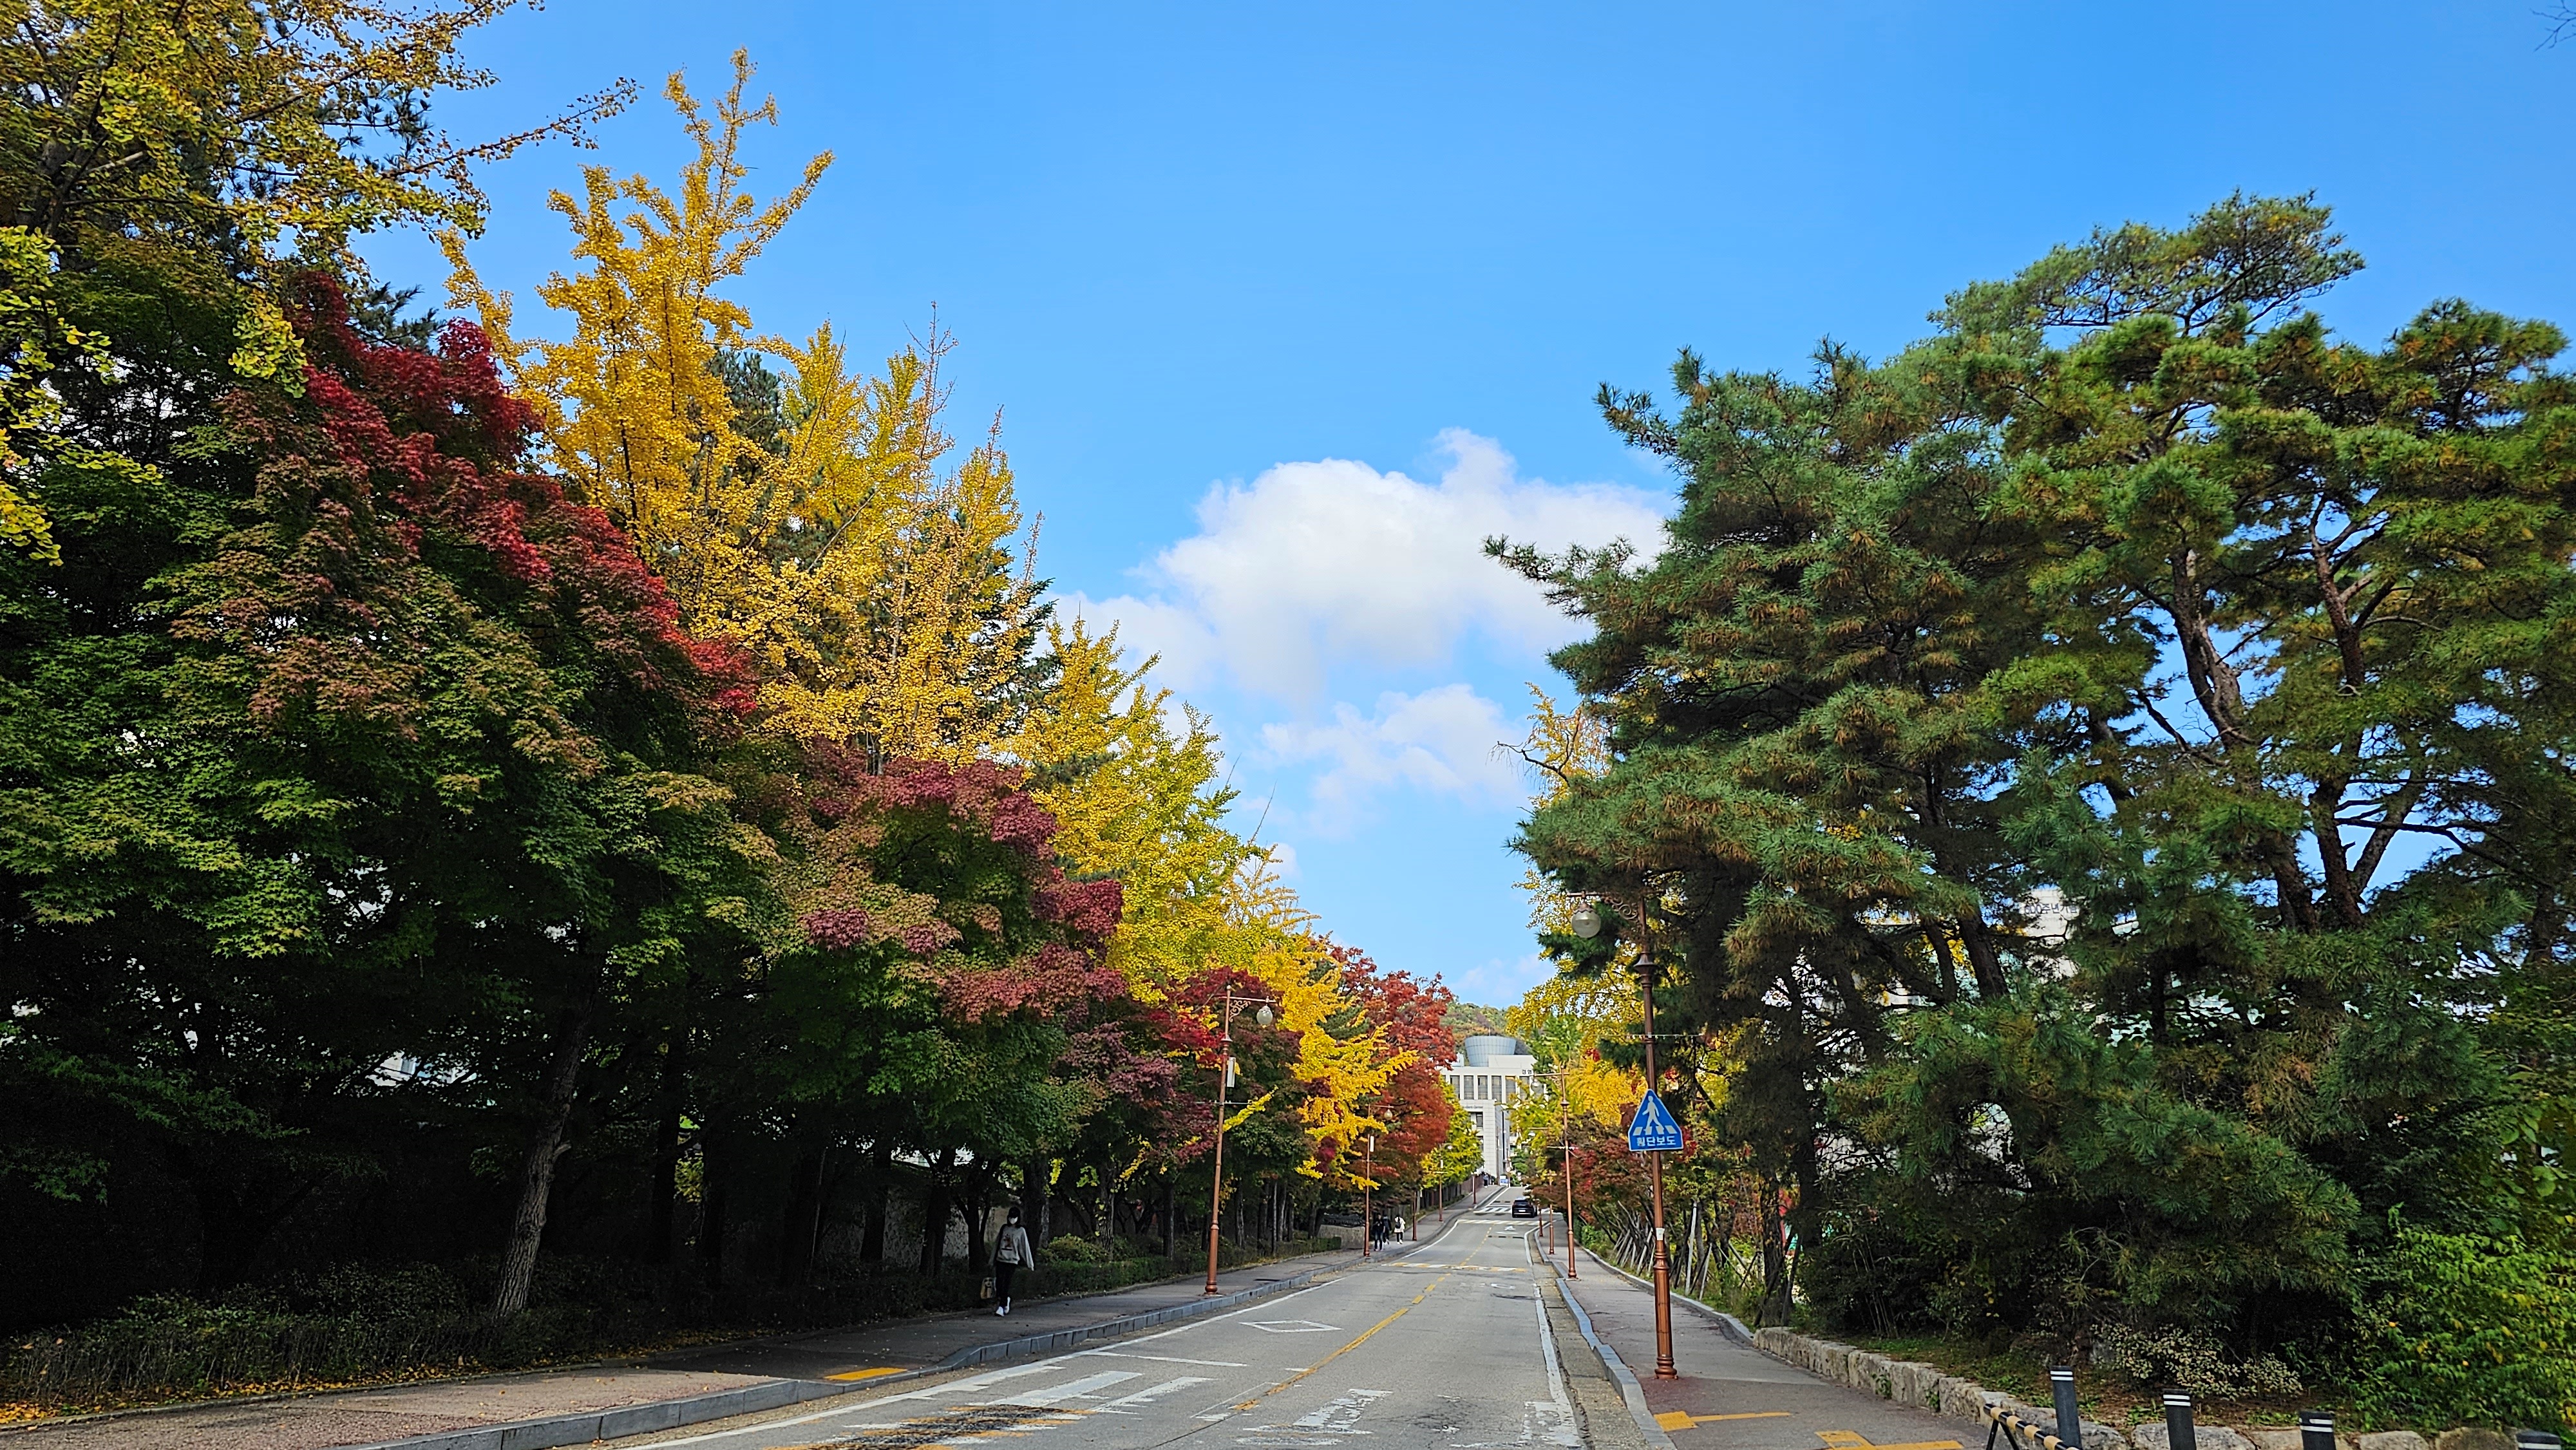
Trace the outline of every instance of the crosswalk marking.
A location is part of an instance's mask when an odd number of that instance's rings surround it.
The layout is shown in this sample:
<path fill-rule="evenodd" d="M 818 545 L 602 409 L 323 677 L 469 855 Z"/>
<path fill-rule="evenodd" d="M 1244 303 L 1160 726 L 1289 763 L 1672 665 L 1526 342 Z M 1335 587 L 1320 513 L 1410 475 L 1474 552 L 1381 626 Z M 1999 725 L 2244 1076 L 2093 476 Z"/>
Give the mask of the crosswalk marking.
<path fill-rule="evenodd" d="M 1210 1377 L 1180 1376 L 1109 1402 L 1101 1407 L 1104 1411 L 1127 1412 L 1127 1407 L 1139 1407 L 1149 1405 L 1158 1398 L 1181 1389 L 1213 1382 Z"/>
<path fill-rule="evenodd" d="M 1203 1366 L 1237 1368 L 1246 1367 L 1242 1362 L 1219 1361 L 1172 1356 L 1143 1354 L 1104 1350 L 1077 1351 L 1077 1356 L 1094 1357 L 1111 1357 Z"/>
<path fill-rule="evenodd" d="M 1137 1371 L 1110 1371 L 1080 1378 L 1050 1387 L 1000 1399 L 993 1402 L 1004 1405 L 1049 1408 L 1066 1399 L 1092 1396 L 1090 1392 L 1142 1377 Z"/>

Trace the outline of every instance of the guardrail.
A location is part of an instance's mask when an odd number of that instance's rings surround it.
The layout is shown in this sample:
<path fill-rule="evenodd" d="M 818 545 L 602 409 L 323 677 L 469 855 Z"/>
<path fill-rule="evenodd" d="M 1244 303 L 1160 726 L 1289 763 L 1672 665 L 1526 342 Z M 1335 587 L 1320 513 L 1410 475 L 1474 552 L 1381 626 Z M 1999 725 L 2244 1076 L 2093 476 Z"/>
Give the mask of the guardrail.
<path fill-rule="evenodd" d="M 2050 1372 L 2057 1426 L 2053 1432 L 2029 1422 L 2005 1406 L 1989 1405 L 1984 1412 L 1990 1427 L 1986 1450 L 1996 1450 L 1999 1435 L 2012 1450 L 2085 1450 L 2072 1366 L 2056 1366 Z M 2198 1450 L 2192 1399 L 2187 1392 L 2176 1390 L 2163 1393 L 2168 1450 Z M 2323 1411 L 2309 1411 L 2300 1415 L 2301 1450 L 2339 1450 L 2334 1417 Z M 2514 1431 L 2516 1450 L 2564 1450 L 2560 1435 L 2531 1428 Z"/>

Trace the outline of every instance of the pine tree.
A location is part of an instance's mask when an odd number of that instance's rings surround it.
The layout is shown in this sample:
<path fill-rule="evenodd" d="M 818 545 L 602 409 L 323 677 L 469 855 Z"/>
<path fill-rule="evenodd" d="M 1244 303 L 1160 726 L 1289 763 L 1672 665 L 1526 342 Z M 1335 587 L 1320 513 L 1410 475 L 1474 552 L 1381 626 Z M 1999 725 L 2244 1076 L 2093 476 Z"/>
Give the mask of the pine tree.
<path fill-rule="evenodd" d="M 2506 1085 L 2517 1061 L 2532 1085 L 2556 1063 L 2563 871 L 2555 758 L 2571 584 L 2565 389 L 2547 370 L 2558 332 L 2442 303 L 2376 351 L 2335 340 L 2303 304 L 2358 264 L 2310 202 L 2233 198 L 2172 233 L 2131 225 L 1951 298 L 1939 334 L 1876 367 L 1828 344 L 1807 382 L 1676 365 L 1677 414 L 1605 388 L 1604 415 L 1630 441 L 1671 457 L 1686 481 L 1665 552 L 1641 569 L 1625 553 L 1506 556 L 1597 627 L 1557 657 L 1609 728 L 1609 771 L 1568 781 L 1534 812 L 1522 841 L 1554 890 L 1604 894 L 1620 941 L 1542 938 L 1577 972 L 1643 943 L 1667 969 L 1658 1022 L 1734 1052 L 1719 1123 L 1788 1182 L 1819 1287 L 1909 1235 L 1948 1247 L 1894 1258 L 1952 1276 L 1894 1296 L 1966 1326 L 2035 1294 L 2072 1334 L 2103 1313 L 2224 1326 L 2248 1340 L 2333 1298 L 2392 1210 L 2455 1225 L 2553 1194 L 2551 1090 Z M 1835 1137 L 1862 1150 L 1829 1166 L 1815 1148 Z M 2395 848 L 2409 835 L 2441 844 L 2432 861 Z M 2498 1131 L 2526 1124 L 2511 1160 Z"/>

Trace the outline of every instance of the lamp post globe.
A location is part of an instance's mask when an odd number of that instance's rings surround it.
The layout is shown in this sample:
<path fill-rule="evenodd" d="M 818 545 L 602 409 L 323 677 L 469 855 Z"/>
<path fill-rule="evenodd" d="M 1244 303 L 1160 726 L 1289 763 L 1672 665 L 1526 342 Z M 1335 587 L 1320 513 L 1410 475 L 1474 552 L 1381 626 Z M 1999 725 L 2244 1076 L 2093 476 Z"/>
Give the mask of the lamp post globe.
<path fill-rule="evenodd" d="M 1260 1027 L 1267 1028 L 1272 1026 L 1275 1020 L 1274 1012 L 1268 1004 L 1264 1003 L 1256 1010 L 1255 1019 Z"/>
<path fill-rule="evenodd" d="M 1577 937 L 1588 940 L 1598 936 L 1603 926 L 1602 917 L 1593 906 L 1586 904 L 1576 911 L 1570 921 L 1570 928 Z"/>

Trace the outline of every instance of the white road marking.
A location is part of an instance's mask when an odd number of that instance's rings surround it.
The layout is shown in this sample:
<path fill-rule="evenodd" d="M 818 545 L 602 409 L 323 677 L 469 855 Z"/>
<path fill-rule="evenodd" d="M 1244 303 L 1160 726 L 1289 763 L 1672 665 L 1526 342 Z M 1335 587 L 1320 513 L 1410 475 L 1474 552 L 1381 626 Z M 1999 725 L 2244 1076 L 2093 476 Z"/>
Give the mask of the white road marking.
<path fill-rule="evenodd" d="M 1115 1357 L 1151 1361 L 1205 1366 L 1238 1368 L 1247 1366 L 1239 1362 L 1216 1361 L 1170 1356 L 1136 1354 L 1104 1350 L 1079 1351 L 1077 1356 Z"/>
<path fill-rule="evenodd" d="M 1214 1382 L 1210 1377 L 1184 1376 L 1175 1378 L 1112 1401 L 1100 1407 L 1103 1412 L 1130 1413 L 1129 1407 L 1142 1407 L 1167 1394 L 1193 1386 Z"/>
<path fill-rule="evenodd" d="M 1385 1390 L 1353 1389 L 1329 1402 L 1320 1409 L 1297 1419 L 1294 1423 L 1298 1428 L 1328 1430 L 1346 1433 L 1366 1434 L 1371 1432 L 1356 1429 L 1356 1420 L 1375 1399 L 1383 1397 L 1390 1392 Z"/>
<path fill-rule="evenodd" d="M 1251 1321 L 1249 1326 L 1272 1333 L 1283 1334 L 1326 1332 L 1337 1332 L 1340 1327 L 1306 1319 L 1273 1321 Z"/>
<path fill-rule="evenodd" d="M 1545 1311 L 1544 1298 L 1536 1293 L 1532 1297 L 1536 1315 L 1543 1364 L 1549 1383 L 1551 1402 L 1528 1401 L 1536 1423 L 1531 1429 L 1542 1426 L 1546 1439 L 1565 1450 L 1574 1450 L 1579 1444 L 1573 1411 L 1559 1363 L 1557 1349 Z M 1529 1428 L 1524 1430 L 1524 1441 L 1532 1438 Z"/>
<path fill-rule="evenodd" d="M 1090 1392 L 1141 1377 L 1138 1372 L 1111 1371 L 1080 1378 L 1040 1390 L 1003 1398 L 993 1403 L 1013 1406 L 1050 1407 L 1066 1399 L 1081 1398 L 1097 1398 Z"/>
<path fill-rule="evenodd" d="M 678 1447 L 773 1431 L 870 1409 L 890 1403 L 974 1390 L 1006 1379 L 1053 1370 L 1071 1356 L 1059 1356 L 1051 1359 L 989 1372 L 946 1385 L 873 1398 L 854 1404 L 836 1404 L 810 1414 L 655 1443 L 655 1450 L 673 1450 Z M 853 1422 L 852 1428 L 863 1428 L 867 1422 Z"/>

